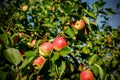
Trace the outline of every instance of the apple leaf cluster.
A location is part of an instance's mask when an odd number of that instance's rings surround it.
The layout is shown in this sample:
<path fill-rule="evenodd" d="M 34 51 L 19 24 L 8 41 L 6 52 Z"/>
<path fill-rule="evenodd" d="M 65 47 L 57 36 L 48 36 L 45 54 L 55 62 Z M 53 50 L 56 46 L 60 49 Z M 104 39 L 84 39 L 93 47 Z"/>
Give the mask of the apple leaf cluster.
<path fill-rule="evenodd" d="M 88 3 L 81 0 L 10 0 L 12 1 L 6 0 L 1 0 L 0 3 L 0 80 L 89 80 L 119 80 L 120 78 L 120 39 L 120 28 L 113 29 L 111 25 L 107 24 L 109 20 L 109 15 L 117 14 L 113 9 L 104 7 L 106 3 L 102 0 L 99 0 L 93 3 L 91 7 Z M 97 23 L 99 14 L 104 19 L 101 23 L 101 26 Z"/>

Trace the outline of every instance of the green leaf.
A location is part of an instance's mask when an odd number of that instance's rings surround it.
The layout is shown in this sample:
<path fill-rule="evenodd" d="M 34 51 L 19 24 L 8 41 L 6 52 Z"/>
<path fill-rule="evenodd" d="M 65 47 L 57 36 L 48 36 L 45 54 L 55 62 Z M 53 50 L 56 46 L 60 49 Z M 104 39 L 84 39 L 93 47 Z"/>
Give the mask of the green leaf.
<path fill-rule="evenodd" d="M 99 71 L 98 67 L 94 66 L 91 67 L 93 68 L 91 68 L 93 73 L 94 73 L 95 76 L 98 76 L 99 72 Z"/>
<path fill-rule="evenodd" d="M 26 57 L 30 57 L 35 55 L 35 52 L 34 54 L 35 51 L 28 51 L 24 53 L 25 58 Z"/>
<path fill-rule="evenodd" d="M 98 67 L 99 71 L 99 76 L 101 80 L 104 80 L 106 76 L 106 74 L 103 69 L 102 67 L 97 64 L 93 65 L 97 67 Z"/>
<path fill-rule="evenodd" d="M 98 10 L 98 3 L 96 2 L 92 4 L 92 7 L 96 10 Z"/>
<path fill-rule="evenodd" d="M 98 55 L 96 54 L 94 54 L 88 61 L 89 66 L 90 65 L 93 65 L 97 60 L 98 59 Z"/>
<path fill-rule="evenodd" d="M 70 47 L 67 46 L 65 47 L 60 51 L 60 55 L 63 56 L 65 56 L 69 54 L 70 53 L 71 53 Z"/>
<path fill-rule="evenodd" d="M 61 77 L 63 74 L 65 70 L 66 65 L 65 61 L 62 61 L 60 66 L 58 66 L 59 73 L 59 77 Z"/>
<path fill-rule="evenodd" d="M 96 16 L 94 12 L 92 11 L 89 12 L 86 10 L 83 11 L 87 13 L 89 17 L 96 19 Z"/>
<path fill-rule="evenodd" d="M 82 17 L 86 24 L 89 25 L 90 25 L 89 19 L 85 16 Z"/>
<path fill-rule="evenodd" d="M 46 23 L 42 24 L 42 26 L 53 28 L 56 28 L 56 26 L 51 22 L 52 23 L 48 22 L 44 22 Z"/>
<path fill-rule="evenodd" d="M 22 69 L 26 67 L 34 60 L 35 56 L 36 55 L 29 57 L 24 59 L 21 66 L 20 65 L 20 69 Z"/>
<path fill-rule="evenodd" d="M 70 37 L 70 38 L 75 39 L 75 35 L 72 29 L 68 26 L 66 26 L 64 32 L 65 33 Z"/>
<path fill-rule="evenodd" d="M 7 34 L 2 28 L 0 31 L 0 43 L 5 46 L 8 46 L 9 45 L 8 36 L 7 38 Z"/>
<path fill-rule="evenodd" d="M 9 47 L 10 45 L 12 47 L 14 44 L 13 38 L 9 35 L 7 34 L 8 39 L 9 43 Z"/>
<path fill-rule="evenodd" d="M 60 57 L 60 53 L 58 52 L 54 52 L 54 54 L 51 59 L 52 61 L 53 59 L 53 61 L 58 59 Z"/>
<path fill-rule="evenodd" d="M 9 49 L 5 49 L 3 52 L 6 59 L 10 62 L 15 65 L 18 65 L 20 63 L 21 59 L 21 55 L 19 51 L 17 49 L 13 48 L 7 48 Z"/>
<path fill-rule="evenodd" d="M 82 49 L 82 52 L 85 54 L 90 54 L 90 49 L 86 46 L 85 45 Z"/>
<path fill-rule="evenodd" d="M 6 80 L 6 79 L 8 72 L 3 72 L 5 71 L 0 70 L 0 80 Z"/>

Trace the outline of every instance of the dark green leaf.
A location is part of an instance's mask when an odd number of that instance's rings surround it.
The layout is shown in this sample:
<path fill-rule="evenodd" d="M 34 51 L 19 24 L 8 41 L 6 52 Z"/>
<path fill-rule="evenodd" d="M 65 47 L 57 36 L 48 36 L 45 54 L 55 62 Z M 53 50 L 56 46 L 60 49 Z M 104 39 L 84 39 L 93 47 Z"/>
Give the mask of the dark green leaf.
<path fill-rule="evenodd" d="M 8 72 L 3 72 L 5 71 L 0 70 L 0 80 L 6 80 Z"/>

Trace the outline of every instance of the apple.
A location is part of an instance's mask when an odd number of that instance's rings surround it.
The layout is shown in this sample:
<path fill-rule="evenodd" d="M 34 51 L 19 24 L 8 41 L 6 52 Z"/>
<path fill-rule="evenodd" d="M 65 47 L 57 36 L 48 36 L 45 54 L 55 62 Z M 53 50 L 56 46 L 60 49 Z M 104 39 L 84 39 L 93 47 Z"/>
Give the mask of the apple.
<path fill-rule="evenodd" d="M 28 9 L 28 5 L 23 5 L 22 7 L 22 11 L 27 11 Z"/>
<path fill-rule="evenodd" d="M 83 29 L 85 27 L 85 23 L 83 19 L 79 20 L 77 20 L 72 23 L 72 26 L 78 30 Z"/>
<path fill-rule="evenodd" d="M 81 72 L 80 75 L 80 80 L 94 80 L 94 78 L 93 73 L 89 70 L 85 70 Z"/>
<path fill-rule="evenodd" d="M 33 61 L 33 66 L 35 66 L 35 69 L 40 69 L 42 67 L 46 60 L 44 57 L 40 56 Z"/>
<path fill-rule="evenodd" d="M 56 51 L 60 51 L 63 47 L 67 46 L 66 40 L 62 37 L 58 37 L 54 39 L 53 43 L 53 47 Z"/>
<path fill-rule="evenodd" d="M 36 39 L 33 39 L 32 41 L 27 44 L 31 47 L 33 47 L 36 43 Z"/>
<path fill-rule="evenodd" d="M 52 51 L 53 50 L 53 46 L 52 43 L 48 42 L 45 42 L 41 44 L 39 48 L 39 52 L 41 56 L 48 57 Z"/>

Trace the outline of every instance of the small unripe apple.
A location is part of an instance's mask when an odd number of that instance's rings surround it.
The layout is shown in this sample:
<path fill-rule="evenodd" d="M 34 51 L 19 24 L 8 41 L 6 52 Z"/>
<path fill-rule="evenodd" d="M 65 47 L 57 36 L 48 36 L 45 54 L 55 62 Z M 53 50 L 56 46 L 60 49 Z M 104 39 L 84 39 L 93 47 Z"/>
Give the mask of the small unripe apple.
<path fill-rule="evenodd" d="M 36 43 L 36 39 L 33 39 L 32 41 L 27 44 L 31 47 L 33 47 Z"/>
<path fill-rule="evenodd" d="M 22 7 L 22 11 L 27 11 L 28 7 L 28 5 L 23 5 Z"/>
<path fill-rule="evenodd" d="M 94 78 L 93 73 L 89 70 L 85 70 L 81 72 L 80 75 L 80 80 L 94 80 Z"/>
<path fill-rule="evenodd" d="M 72 24 L 72 26 L 78 30 L 83 29 L 85 27 L 85 23 L 84 20 L 81 19 L 81 20 L 74 21 Z"/>
<path fill-rule="evenodd" d="M 38 69 L 42 67 L 46 60 L 44 57 L 40 56 L 34 60 L 33 65 L 34 67 L 35 65 L 35 69 Z"/>
<path fill-rule="evenodd" d="M 67 46 L 66 40 L 62 37 L 58 37 L 54 39 L 53 43 L 53 47 L 56 51 L 60 51 L 63 47 Z"/>
<path fill-rule="evenodd" d="M 48 42 L 45 42 L 41 44 L 39 48 L 39 52 L 41 56 L 48 57 L 52 51 L 53 50 L 53 46 L 52 43 Z"/>

